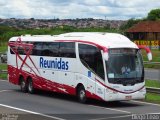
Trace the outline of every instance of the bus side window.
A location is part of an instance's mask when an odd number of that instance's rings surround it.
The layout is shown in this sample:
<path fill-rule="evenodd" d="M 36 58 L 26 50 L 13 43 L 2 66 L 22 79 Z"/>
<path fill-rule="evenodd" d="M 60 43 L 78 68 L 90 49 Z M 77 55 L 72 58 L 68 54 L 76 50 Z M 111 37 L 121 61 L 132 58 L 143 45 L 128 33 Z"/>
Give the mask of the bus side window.
<path fill-rule="evenodd" d="M 18 46 L 17 50 L 19 55 L 25 55 L 25 52 L 23 47 L 19 46 Z"/>
<path fill-rule="evenodd" d="M 16 46 L 12 45 L 10 47 L 10 53 L 12 54 L 16 54 L 14 53 L 16 50 Z M 13 41 L 9 41 L 13 43 L 15 42 Z"/>
<path fill-rule="evenodd" d="M 83 65 L 89 69 L 91 69 L 100 77 L 104 80 L 104 70 L 102 57 L 101 52 L 97 47 L 89 45 L 83 44 L 79 44 L 79 56 L 81 61 Z"/>
<path fill-rule="evenodd" d="M 50 43 L 48 47 L 50 47 L 48 48 L 52 51 L 52 55 L 50 56 L 55 57 L 59 57 L 59 42 L 53 42 L 51 43 Z"/>
<path fill-rule="evenodd" d="M 75 49 L 75 43 L 73 42 L 61 42 L 60 44 L 59 53 L 59 57 L 63 57 L 72 58 L 76 58 Z"/>
<path fill-rule="evenodd" d="M 14 46 L 10 46 L 10 52 L 11 54 L 15 54 L 14 51 L 12 51 L 16 49 L 16 47 Z M 12 50 L 12 49 L 13 49 L 13 50 Z"/>
<path fill-rule="evenodd" d="M 44 56 L 53 56 L 52 47 L 50 44 L 52 44 L 48 42 L 44 42 L 42 46 L 42 50 L 41 55 Z"/>
<path fill-rule="evenodd" d="M 32 55 L 39 56 L 41 56 L 42 48 L 42 42 L 35 42 L 33 43 L 34 45 L 32 52 Z"/>

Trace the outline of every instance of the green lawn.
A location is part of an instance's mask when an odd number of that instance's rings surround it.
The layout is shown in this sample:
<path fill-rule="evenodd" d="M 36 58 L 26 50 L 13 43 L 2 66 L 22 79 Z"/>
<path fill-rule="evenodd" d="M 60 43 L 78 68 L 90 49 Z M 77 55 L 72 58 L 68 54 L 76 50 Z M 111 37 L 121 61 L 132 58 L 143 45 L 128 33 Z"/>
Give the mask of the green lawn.
<path fill-rule="evenodd" d="M 147 93 L 146 96 L 145 101 L 148 102 L 160 104 L 160 95 L 158 94 L 151 93 Z M 152 80 L 146 80 L 145 83 L 146 87 L 155 87 L 160 88 L 160 81 Z"/>
<path fill-rule="evenodd" d="M 160 81 L 156 80 L 146 80 L 145 83 L 146 87 L 155 87 L 160 88 Z"/>
<path fill-rule="evenodd" d="M 147 93 L 146 96 L 145 101 L 148 102 L 159 104 L 160 104 L 160 95 L 158 94 L 151 93 Z"/>
<path fill-rule="evenodd" d="M 0 79 L 2 79 L 6 80 L 7 78 L 7 74 L 5 73 L 0 73 Z M 0 70 L 7 70 L 7 64 L 0 64 Z"/>
<path fill-rule="evenodd" d="M 153 58 L 151 62 L 160 62 L 160 50 L 151 50 L 152 54 L 152 58 Z M 148 61 L 147 55 L 145 51 L 143 50 L 142 49 L 142 53 L 143 59 L 144 61 Z"/>
<path fill-rule="evenodd" d="M 160 69 L 160 64 L 144 64 L 144 67 L 147 68 L 156 69 Z"/>
<path fill-rule="evenodd" d="M 4 46 L 0 46 L 0 53 L 3 53 L 7 51 L 7 45 L 2 45 Z"/>
<path fill-rule="evenodd" d="M 160 50 L 151 50 L 152 52 L 152 61 L 150 62 L 160 62 Z M 148 64 L 144 63 L 144 67 L 146 68 L 159 69 L 160 69 L 160 64 Z M 142 53 L 143 59 L 144 61 L 148 61 L 147 55 L 145 51 L 143 50 L 142 49 Z"/>
<path fill-rule="evenodd" d="M 7 64 L 0 64 L 0 70 L 7 70 Z"/>
<path fill-rule="evenodd" d="M 0 74 L 0 79 L 5 80 L 7 80 L 7 74 Z"/>

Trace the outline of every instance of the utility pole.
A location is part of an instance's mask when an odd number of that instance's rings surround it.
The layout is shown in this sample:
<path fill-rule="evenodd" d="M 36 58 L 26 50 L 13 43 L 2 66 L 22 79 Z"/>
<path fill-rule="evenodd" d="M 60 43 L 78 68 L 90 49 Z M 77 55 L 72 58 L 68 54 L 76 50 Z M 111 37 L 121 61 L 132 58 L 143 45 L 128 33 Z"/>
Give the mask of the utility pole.
<path fill-rule="evenodd" d="M 106 21 L 106 17 L 105 15 L 105 19 Z"/>

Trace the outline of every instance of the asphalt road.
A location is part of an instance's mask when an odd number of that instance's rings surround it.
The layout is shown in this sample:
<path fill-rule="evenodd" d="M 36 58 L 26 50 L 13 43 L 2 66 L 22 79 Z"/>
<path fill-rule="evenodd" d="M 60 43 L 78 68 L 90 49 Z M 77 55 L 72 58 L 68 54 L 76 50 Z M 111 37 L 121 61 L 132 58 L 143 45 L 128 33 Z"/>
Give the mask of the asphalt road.
<path fill-rule="evenodd" d="M 156 69 L 145 69 L 145 79 L 156 80 L 160 80 L 160 70 Z"/>
<path fill-rule="evenodd" d="M 150 113 L 150 114 L 159 113 L 158 117 L 160 118 L 160 105 L 152 104 L 143 102 L 135 101 L 107 102 L 103 102 L 92 100 L 85 104 L 78 103 L 76 98 L 71 96 L 48 92 L 39 91 L 34 94 L 22 93 L 19 89 L 19 87 L 11 84 L 5 81 L 0 81 L 0 120 L 1 120 L 8 117 L 15 118 L 14 120 L 47 120 L 55 119 L 56 120 L 109 120 L 107 119 L 114 120 L 112 119 L 121 120 L 119 119 L 128 120 L 133 119 L 133 118 L 138 116 L 139 115 L 141 117 L 146 115 Z"/>

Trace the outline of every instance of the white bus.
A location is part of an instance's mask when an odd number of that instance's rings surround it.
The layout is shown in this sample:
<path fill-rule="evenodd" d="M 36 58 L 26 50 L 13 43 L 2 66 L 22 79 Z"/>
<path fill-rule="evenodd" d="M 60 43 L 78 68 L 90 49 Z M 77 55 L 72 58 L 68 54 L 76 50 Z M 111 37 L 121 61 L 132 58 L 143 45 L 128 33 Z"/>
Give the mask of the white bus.
<path fill-rule="evenodd" d="M 8 46 L 8 76 L 9 82 L 14 83 L 12 84 L 20 85 L 21 91 L 26 92 L 33 93 L 35 89 L 39 89 L 56 92 L 73 95 L 77 96 L 80 102 L 85 102 L 87 98 L 91 98 L 106 101 L 114 101 L 136 99 L 141 99 L 145 98 L 146 91 L 145 87 L 144 74 L 144 69 L 143 64 L 142 57 L 140 53 L 140 49 L 145 49 L 148 55 L 149 60 L 153 59 L 152 58 L 151 51 L 147 47 L 143 46 L 138 46 L 123 35 L 113 33 L 83 32 L 75 32 L 71 33 L 67 33 L 53 36 L 49 35 L 28 35 L 16 37 L 12 37 L 9 41 Z"/>

